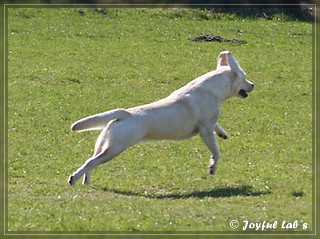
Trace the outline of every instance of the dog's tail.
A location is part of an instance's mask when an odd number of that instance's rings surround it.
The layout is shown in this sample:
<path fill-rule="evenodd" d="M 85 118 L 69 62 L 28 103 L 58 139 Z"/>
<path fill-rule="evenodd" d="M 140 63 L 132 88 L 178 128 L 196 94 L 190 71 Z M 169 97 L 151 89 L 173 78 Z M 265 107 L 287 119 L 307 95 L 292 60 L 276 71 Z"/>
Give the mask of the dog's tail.
<path fill-rule="evenodd" d="M 114 110 L 113 110 L 98 114 L 90 116 L 87 117 L 79 120 L 72 124 L 71 129 L 73 131 L 80 131 L 97 130 L 101 130 L 107 125 L 109 121 L 116 119 L 122 119 L 127 117 L 131 115 L 128 111 L 121 109 L 116 109 Z"/>

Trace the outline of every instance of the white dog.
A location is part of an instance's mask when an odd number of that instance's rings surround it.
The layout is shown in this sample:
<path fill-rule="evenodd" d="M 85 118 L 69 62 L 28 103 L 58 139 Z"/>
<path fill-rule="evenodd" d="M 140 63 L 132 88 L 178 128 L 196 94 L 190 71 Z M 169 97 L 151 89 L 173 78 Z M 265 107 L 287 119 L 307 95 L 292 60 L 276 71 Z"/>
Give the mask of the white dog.
<path fill-rule="evenodd" d="M 149 104 L 127 109 L 117 109 L 84 118 L 76 122 L 72 126 L 72 131 L 98 130 L 102 130 L 96 142 L 93 156 L 86 161 L 80 168 L 69 177 L 68 181 L 70 185 L 75 184 L 84 174 L 83 184 L 89 184 L 92 171 L 96 166 L 109 161 L 131 146 L 142 140 L 182 140 L 193 136 L 199 133 L 212 155 L 209 162 L 209 170 L 210 174 L 214 174 L 217 168 L 219 154 L 219 150 L 214 133 L 227 140 L 228 134 L 218 125 L 218 120 L 220 113 L 220 106 L 223 101 L 233 96 L 237 96 L 243 98 L 248 97 L 247 93 L 253 90 L 254 84 L 247 80 L 245 73 L 241 68 L 236 60 L 230 52 L 224 51 L 219 54 L 217 61 L 217 69 L 207 73 L 197 78 L 181 88 L 175 91 L 167 97 L 158 101 Z"/>

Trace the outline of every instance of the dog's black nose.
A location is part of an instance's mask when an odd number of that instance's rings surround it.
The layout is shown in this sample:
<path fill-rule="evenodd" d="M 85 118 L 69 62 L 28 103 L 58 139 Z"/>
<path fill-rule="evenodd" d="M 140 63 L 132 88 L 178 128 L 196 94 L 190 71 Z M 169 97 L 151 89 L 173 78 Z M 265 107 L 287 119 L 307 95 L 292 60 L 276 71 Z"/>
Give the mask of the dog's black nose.
<path fill-rule="evenodd" d="M 254 84 L 250 81 L 247 82 L 250 84 L 251 88 L 250 92 L 251 91 L 254 89 Z"/>

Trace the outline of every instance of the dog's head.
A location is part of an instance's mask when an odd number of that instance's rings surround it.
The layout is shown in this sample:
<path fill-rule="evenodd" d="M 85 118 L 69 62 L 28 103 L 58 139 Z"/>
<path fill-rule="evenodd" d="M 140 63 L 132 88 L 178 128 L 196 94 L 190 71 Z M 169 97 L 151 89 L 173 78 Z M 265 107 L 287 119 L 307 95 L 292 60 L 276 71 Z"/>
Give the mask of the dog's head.
<path fill-rule="evenodd" d="M 238 62 L 234 57 L 229 51 L 224 51 L 219 54 L 217 61 L 217 68 L 221 67 L 222 66 L 229 66 L 231 70 L 233 75 L 231 91 L 233 96 L 237 96 L 242 98 L 246 98 L 248 95 L 247 93 L 252 91 L 254 87 L 254 84 L 246 79 L 246 75 L 242 68 L 240 66 Z"/>

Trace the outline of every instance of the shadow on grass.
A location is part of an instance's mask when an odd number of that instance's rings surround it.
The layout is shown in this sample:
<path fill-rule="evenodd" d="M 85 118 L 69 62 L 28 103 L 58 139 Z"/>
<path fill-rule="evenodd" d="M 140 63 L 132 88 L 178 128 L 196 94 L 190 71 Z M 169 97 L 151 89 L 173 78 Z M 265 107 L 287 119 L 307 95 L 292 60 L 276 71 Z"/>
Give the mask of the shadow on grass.
<path fill-rule="evenodd" d="M 204 198 L 208 197 L 215 198 L 220 198 L 240 196 L 253 197 L 257 196 L 261 196 L 271 194 L 271 191 L 265 191 L 257 190 L 259 191 L 254 191 L 252 186 L 246 185 L 241 185 L 243 186 L 231 187 L 217 188 L 207 191 L 196 191 L 189 193 L 182 194 L 177 193 L 169 194 L 151 194 L 139 192 L 125 191 L 118 190 L 114 189 L 103 188 L 101 189 L 107 192 L 111 192 L 128 196 L 137 196 L 149 198 L 163 199 L 170 198 L 174 199 L 195 198 Z"/>

